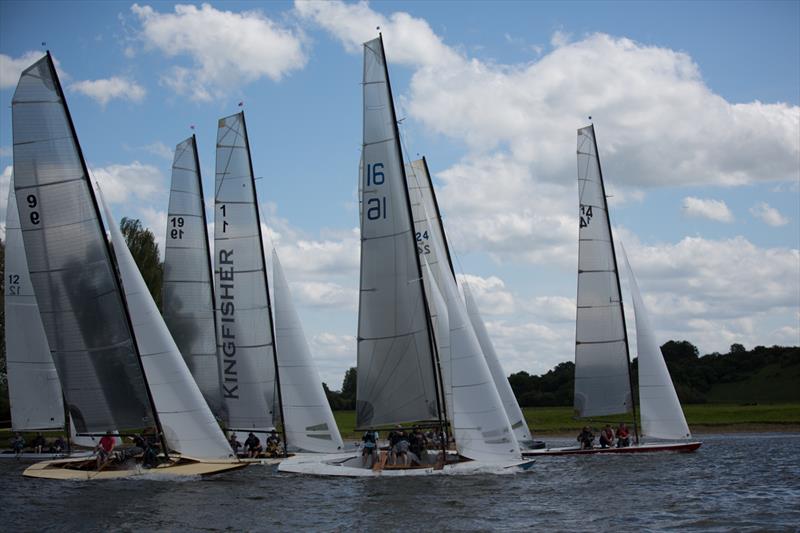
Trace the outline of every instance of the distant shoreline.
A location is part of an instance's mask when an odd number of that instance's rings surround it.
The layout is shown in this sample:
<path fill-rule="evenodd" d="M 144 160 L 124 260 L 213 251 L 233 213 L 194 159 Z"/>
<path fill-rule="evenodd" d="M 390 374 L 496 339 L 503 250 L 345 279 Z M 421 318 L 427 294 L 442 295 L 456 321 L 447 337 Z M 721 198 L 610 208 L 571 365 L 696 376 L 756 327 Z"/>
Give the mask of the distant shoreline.
<path fill-rule="evenodd" d="M 690 429 L 693 435 L 697 437 L 705 435 L 732 433 L 746 433 L 750 434 L 767 433 L 800 433 L 800 424 L 791 423 L 787 424 L 777 423 L 743 423 L 739 424 L 698 424 L 690 425 Z M 567 430 L 543 430 L 537 431 L 534 427 L 532 430 L 535 438 L 575 438 L 575 433 Z"/>

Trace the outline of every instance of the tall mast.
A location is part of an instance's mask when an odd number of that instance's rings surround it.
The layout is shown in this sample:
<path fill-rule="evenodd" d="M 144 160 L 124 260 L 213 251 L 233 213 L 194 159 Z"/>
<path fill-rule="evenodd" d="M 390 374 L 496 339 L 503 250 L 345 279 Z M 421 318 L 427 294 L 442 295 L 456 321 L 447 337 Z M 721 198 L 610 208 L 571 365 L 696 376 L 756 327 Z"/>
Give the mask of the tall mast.
<path fill-rule="evenodd" d="M 281 432 L 283 437 L 284 449 L 284 455 L 287 455 L 288 444 L 286 437 L 286 431 L 280 382 L 280 374 L 278 364 L 275 329 L 270 295 L 269 292 L 269 281 L 267 273 L 266 260 L 261 232 L 260 212 L 257 198 L 256 187 L 248 136 L 246 126 L 244 113 L 242 110 L 241 114 L 242 124 L 251 180 L 251 184 L 254 200 L 254 205 L 259 238 L 259 247 L 262 260 L 265 286 L 270 329 L 272 338 L 272 349 L 279 411 L 281 419 Z"/>
<path fill-rule="evenodd" d="M 93 190 L 89 173 L 78 137 L 74 125 L 59 78 L 56 72 L 51 54 L 48 49 L 46 53 L 48 60 L 47 62 L 59 96 L 64 103 L 63 108 L 73 137 L 76 141 L 75 145 L 86 181 L 93 208 L 103 235 L 102 241 L 108 258 L 113 257 L 111 248 L 105 232 L 98 204 Z M 154 400 L 144 368 L 130 315 L 127 300 L 119 276 L 118 269 L 115 265 L 112 278 L 119 294 L 124 311 L 125 318 L 133 345 L 136 352 L 136 359 L 141 370 L 145 387 L 164 455 L 168 458 L 168 448 Z"/>
<path fill-rule="evenodd" d="M 633 418 L 635 441 L 638 445 L 639 440 L 636 404 L 631 371 L 631 363 L 628 337 L 619 274 L 617 261 L 610 221 L 610 217 L 599 155 L 593 123 L 591 124 L 595 155 L 598 163 L 598 170 L 607 225 L 611 244 L 611 249 L 617 288 L 620 309 L 622 316 L 623 330 L 627 363 L 627 368 Z"/>
<path fill-rule="evenodd" d="M 412 230 L 409 236 L 414 253 L 419 281 L 423 280 L 420 258 L 416 250 L 417 246 L 413 229 L 413 214 L 408 191 L 408 182 L 402 157 L 402 151 L 391 86 L 388 70 L 388 63 L 381 33 L 379 33 L 387 90 L 389 95 L 390 109 L 397 153 L 401 160 L 399 166 L 403 180 L 405 201 Z M 436 399 L 437 403 L 437 411 L 440 427 L 448 438 L 443 439 L 443 453 L 446 454 L 447 442 L 449 438 L 448 420 L 444 403 L 444 387 L 438 360 L 438 351 L 432 335 L 432 323 L 429 303 L 424 290 L 421 291 L 426 316 L 428 340 L 432 355 L 431 360 L 433 371 L 437 381 Z"/>
<path fill-rule="evenodd" d="M 443 226 L 442 218 L 437 199 L 435 190 L 433 186 L 426 158 L 424 155 L 422 159 L 425 174 L 425 178 L 430 190 L 441 237 L 444 244 L 444 250 L 445 250 L 449 266 L 454 279 L 455 279 L 455 273 L 448 241 Z"/>

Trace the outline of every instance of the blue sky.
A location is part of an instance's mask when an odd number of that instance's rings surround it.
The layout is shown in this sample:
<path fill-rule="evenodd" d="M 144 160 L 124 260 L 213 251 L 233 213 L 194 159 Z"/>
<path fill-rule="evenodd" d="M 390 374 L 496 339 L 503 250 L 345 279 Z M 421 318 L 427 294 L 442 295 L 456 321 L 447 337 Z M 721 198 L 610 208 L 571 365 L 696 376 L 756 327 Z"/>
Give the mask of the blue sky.
<path fill-rule="evenodd" d="M 343 371 L 354 363 L 358 267 L 357 168 L 361 139 L 361 44 L 382 27 L 407 155 L 428 157 L 453 248 L 477 298 L 506 370 L 541 372 L 573 356 L 576 246 L 575 130 L 594 117 L 616 234 L 624 240 L 661 340 L 684 338 L 698 345 L 702 352 L 725 351 L 731 343 L 800 345 L 800 2 L 557 2 L 401 2 L 357 3 L 225 2 L 202 4 L 103 2 L 6 2 L 0 3 L 0 194 L 5 199 L 11 163 L 11 100 L 18 73 L 43 51 L 43 40 L 57 60 L 80 141 L 94 177 L 103 184 L 116 216 L 138 216 L 163 239 L 172 148 L 196 128 L 206 191 L 212 190 L 217 118 L 239 111 L 237 102 L 244 101 L 262 209 L 278 248 L 324 380 L 338 388 Z"/>

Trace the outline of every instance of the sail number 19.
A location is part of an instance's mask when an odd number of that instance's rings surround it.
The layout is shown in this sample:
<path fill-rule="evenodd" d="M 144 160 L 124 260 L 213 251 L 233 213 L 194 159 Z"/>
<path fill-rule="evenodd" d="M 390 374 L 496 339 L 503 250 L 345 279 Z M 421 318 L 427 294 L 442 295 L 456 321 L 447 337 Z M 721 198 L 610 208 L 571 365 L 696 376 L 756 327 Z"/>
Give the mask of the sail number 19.
<path fill-rule="evenodd" d="M 173 217 L 169 220 L 172 227 L 170 231 L 170 237 L 173 239 L 182 239 L 184 232 L 182 228 L 184 227 L 184 217 Z"/>
<path fill-rule="evenodd" d="M 387 215 L 386 206 L 386 197 L 382 196 L 377 198 L 370 198 L 366 203 L 367 209 L 366 214 L 368 220 L 376 220 L 381 218 L 386 219 Z M 376 163 L 372 164 L 367 164 L 366 179 L 366 187 L 383 185 L 385 181 L 385 176 L 383 171 L 384 167 L 384 163 Z"/>

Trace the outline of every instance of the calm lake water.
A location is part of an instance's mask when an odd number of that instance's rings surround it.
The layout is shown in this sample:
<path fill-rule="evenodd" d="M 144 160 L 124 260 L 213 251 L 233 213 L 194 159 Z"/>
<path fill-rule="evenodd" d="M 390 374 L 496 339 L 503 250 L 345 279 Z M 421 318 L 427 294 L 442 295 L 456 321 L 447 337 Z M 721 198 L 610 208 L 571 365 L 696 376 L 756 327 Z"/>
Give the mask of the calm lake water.
<path fill-rule="evenodd" d="M 274 467 L 252 466 L 242 471 L 201 480 L 133 480 L 98 482 L 61 482 L 22 478 L 24 464 L 6 460 L 0 461 L 0 529 L 7 531 L 133 531 L 170 530 L 295 531 L 300 530 L 381 531 L 502 530 L 570 530 L 601 531 L 623 527 L 629 531 L 685 530 L 710 531 L 797 531 L 800 526 L 800 434 L 700 435 L 705 444 L 697 453 L 542 458 L 526 473 L 510 475 L 485 475 L 392 479 L 350 479 L 306 477 L 277 473 Z M 550 439 L 555 444 L 569 444 L 568 440 Z"/>

